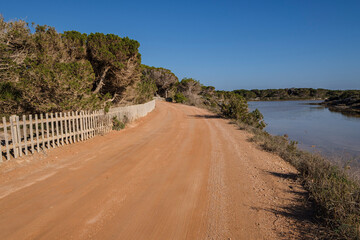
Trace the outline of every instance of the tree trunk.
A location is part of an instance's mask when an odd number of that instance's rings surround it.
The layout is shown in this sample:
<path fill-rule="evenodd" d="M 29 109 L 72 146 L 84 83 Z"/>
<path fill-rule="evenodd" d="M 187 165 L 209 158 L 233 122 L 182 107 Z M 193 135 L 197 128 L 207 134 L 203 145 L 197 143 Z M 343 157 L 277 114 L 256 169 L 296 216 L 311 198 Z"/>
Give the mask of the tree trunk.
<path fill-rule="evenodd" d="M 106 67 L 100 78 L 100 80 L 96 88 L 93 93 L 93 94 L 97 94 L 101 89 L 104 84 L 104 80 L 109 69 L 110 69 L 109 65 L 108 67 Z"/>

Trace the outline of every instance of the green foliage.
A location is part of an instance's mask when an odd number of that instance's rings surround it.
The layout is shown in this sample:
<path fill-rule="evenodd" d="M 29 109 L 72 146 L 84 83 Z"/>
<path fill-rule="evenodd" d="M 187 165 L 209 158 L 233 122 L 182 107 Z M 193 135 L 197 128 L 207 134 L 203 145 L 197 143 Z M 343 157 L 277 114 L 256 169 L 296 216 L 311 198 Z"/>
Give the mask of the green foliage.
<path fill-rule="evenodd" d="M 154 96 L 157 90 L 156 84 L 152 81 L 150 80 L 146 80 L 144 81 L 140 81 L 137 85 L 136 92 L 137 92 L 136 96 L 135 103 L 140 104 L 147 102 L 153 99 Z"/>
<path fill-rule="evenodd" d="M 199 81 L 192 78 L 183 78 L 177 85 L 177 92 L 182 94 L 184 95 L 186 99 L 186 103 L 190 105 L 198 106 L 200 104 L 201 100 L 201 94 L 202 86 Z"/>
<path fill-rule="evenodd" d="M 164 98 L 171 97 L 175 94 L 176 90 L 176 84 L 178 83 L 178 79 L 175 74 L 170 71 L 170 70 L 162 68 L 150 67 L 145 65 L 141 65 L 141 71 L 142 75 L 141 77 L 142 81 L 151 81 L 155 83 L 157 88 L 157 94 Z"/>
<path fill-rule="evenodd" d="M 119 131 L 125 128 L 125 123 L 118 120 L 116 116 L 115 115 L 112 119 L 113 126 L 112 129 L 113 130 Z"/>
<path fill-rule="evenodd" d="M 180 103 L 184 103 L 188 100 L 187 99 L 182 93 L 176 93 L 174 96 L 174 98 L 175 102 Z"/>
<path fill-rule="evenodd" d="M 129 37 L 122 38 L 116 35 L 112 34 L 95 33 L 91 33 L 87 38 L 87 47 L 90 60 L 97 68 L 101 68 L 103 66 L 108 66 L 116 69 L 120 69 L 124 67 L 124 62 L 133 56 L 138 54 L 138 49 L 140 45 L 137 41 L 127 38 Z"/>
<path fill-rule="evenodd" d="M 68 54 L 74 58 L 81 59 L 86 58 L 86 54 L 87 47 L 86 49 L 87 39 L 87 34 L 78 32 L 76 31 L 65 31 L 61 36 L 68 52 Z"/>
<path fill-rule="evenodd" d="M 91 94 L 91 88 L 94 81 L 94 73 L 89 62 L 78 62 L 62 63 L 49 61 L 46 63 L 39 63 L 36 61 L 29 62 L 29 67 L 21 76 L 21 80 L 17 85 L 22 93 L 22 107 L 28 112 L 44 112 L 70 110 L 88 109 L 92 109 L 99 106 L 98 97 Z"/>
<path fill-rule="evenodd" d="M 127 38 L 129 37 L 122 38 L 114 34 L 92 33 L 87 38 L 87 48 L 88 58 L 91 63 L 95 73 L 96 79 L 96 84 L 94 84 L 94 93 L 109 93 L 113 96 L 116 94 L 120 96 L 126 96 L 132 89 L 136 88 L 136 84 L 140 81 L 140 68 L 141 56 L 138 51 L 140 45 L 137 41 Z"/>
<path fill-rule="evenodd" d="M 21 98 L 21 91 L 20 91 L 13 85 L 16 85 L 10 82 L 3 82 L 5 83 L 0 82 L 0 100 L 3 101 L 19 101 Z"/>
<path fill-rule="evenodd" d="M 138 52 L 139 43 L 127 37 L 123 38 L 113 34 L 107 34 L 97 33 L 88 35 L 75 31 L 66 31 L 62 34 L 56 32 L 53 27 L 36 25 L 34 34 L 31 32 L 27 23 L 23 21 L 12 21 L 6 22 L 0 15 L 0 61 L 1 65 L 0 74 L 0 105 L 3 115 L 14 114 L 72 110 L 87 110 L 109 106 L 112 101 L 117 102 L 117 96 L 126 101 L 134 103 L 136 95 L 134 90 L 140 80 L 140 72 L 139 67 L 141 58 Z"/>
<path fill-rule="evenodd" d="M 241 96 L 240 95 L 230 92 L 226 94 L 224 94 L 224 100 L 222 105 L 221 108 L 222 113 L 225 117 L 234 119 L 243 120 L 245 119 L 248 112 L 248 106 L 246 100 Z"/>
<path fill-rule="evenodd" d="M 264 121 L 264 118 L 261 112 L 257 109 L 255 109 L 255 110 L 247 114 L 247 118 L 243 121 L 246 123 L 254 127 L 261 129 L 265 128 L 266 125 Z"/>

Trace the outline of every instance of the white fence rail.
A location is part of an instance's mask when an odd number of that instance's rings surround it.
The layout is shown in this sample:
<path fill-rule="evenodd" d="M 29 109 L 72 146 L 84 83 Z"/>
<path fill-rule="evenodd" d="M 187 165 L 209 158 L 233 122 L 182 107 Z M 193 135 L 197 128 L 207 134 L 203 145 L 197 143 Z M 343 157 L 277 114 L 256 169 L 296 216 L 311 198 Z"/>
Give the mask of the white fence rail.
<path fill-rule="evenodd" d="M 111 108 L 107 114 L 103 110 L 95 111 L 68 112 L 60 113 L 52 113 L 29 115 L 24 115 L 21 117 L 14 115 L 8 119 L 3 117 L 0 126 L 0 162 L 4 162 L 4 159 L 8 160 L 12 157 L 16 158 L 44 150 L 78 142 L 79 141 L 84 141 L 97 135 L 102 135 L 108 133 L 112 128 L 112 119 L 115 115 L 121 121 L 127 120 L 132 121 L 138 118 L 145 116 L 155 108 L 155 100 L 148 102 L 148 103 L 123 107 Z"/>

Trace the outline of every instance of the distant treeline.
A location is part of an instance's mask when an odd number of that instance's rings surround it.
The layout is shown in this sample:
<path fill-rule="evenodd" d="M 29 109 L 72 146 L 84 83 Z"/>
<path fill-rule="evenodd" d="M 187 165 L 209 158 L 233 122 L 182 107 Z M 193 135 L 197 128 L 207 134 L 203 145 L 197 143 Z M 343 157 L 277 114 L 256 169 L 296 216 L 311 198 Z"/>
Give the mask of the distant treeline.
<path fill-rule="evenodd" d="M 312 99 L 323 100 L 327 99 L 327 98 L 339 96 L 349 90 L 332 90 L 317 88 L 319 89 L 307 88 L 286 88 L 284 89 L 268 89 L 262 90 L 256 89 L 248 90 L 242 89 L 238 90 L 234 90 L 233 92 L 242 96 L 247 100 L 252 101 L 258 101 L 256 100 L 262 101 L 285 100 L 308 100 Z"/>

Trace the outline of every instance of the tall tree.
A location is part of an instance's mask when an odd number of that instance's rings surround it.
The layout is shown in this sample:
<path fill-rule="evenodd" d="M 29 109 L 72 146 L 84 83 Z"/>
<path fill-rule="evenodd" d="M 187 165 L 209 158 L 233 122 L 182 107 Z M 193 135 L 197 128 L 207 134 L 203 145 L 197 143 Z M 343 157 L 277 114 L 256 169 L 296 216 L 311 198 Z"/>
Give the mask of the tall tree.
<path fill-rule="evenodd" d="M 138 42 L 127 37 L 123 38 L 113 34 L 94 33 L 89 35 L 87 39 L 87 46 L 88 56 L 94 70 L 96 77 L 96 83 L 93 89 L 93 93 L 109 93 L 113 96 L 118 95 L 125 97 L 129 87 L 135 88 L 135 84 L 140 81 L 140 73 L 139 68 L 141 60 L 141 56 L 138 51 L 140 45 Z"/>

